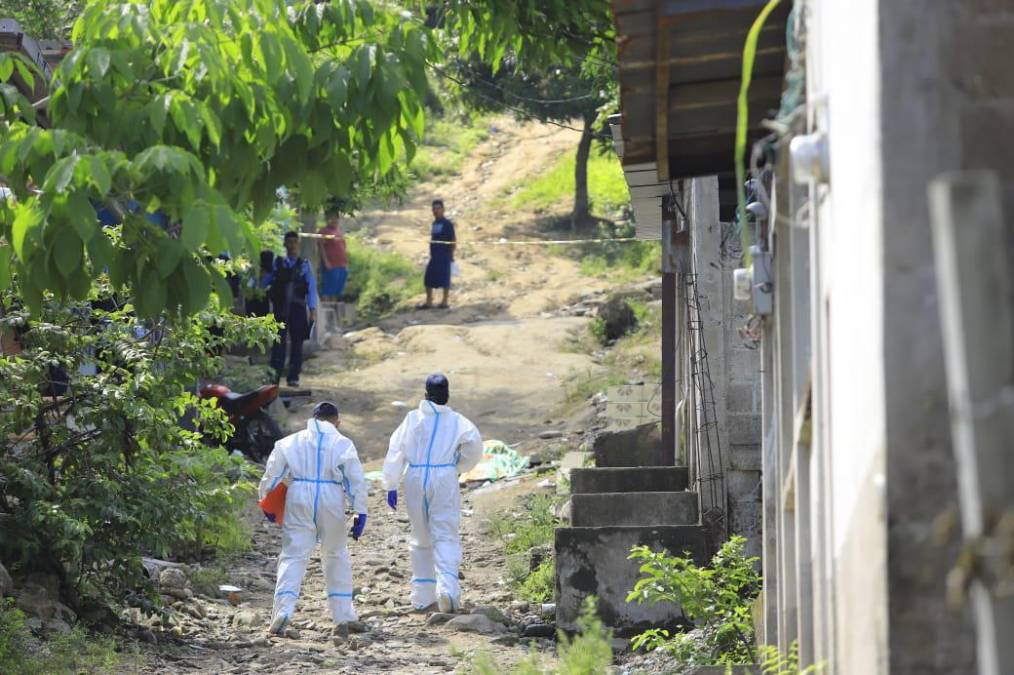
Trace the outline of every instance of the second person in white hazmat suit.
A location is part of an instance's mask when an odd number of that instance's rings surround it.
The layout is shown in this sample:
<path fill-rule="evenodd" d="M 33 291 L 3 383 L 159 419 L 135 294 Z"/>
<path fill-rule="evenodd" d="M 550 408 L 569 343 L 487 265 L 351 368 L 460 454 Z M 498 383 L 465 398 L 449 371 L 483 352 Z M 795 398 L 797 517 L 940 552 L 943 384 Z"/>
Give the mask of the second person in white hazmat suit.
<path fill-rule="evenodd" d="M 302 582 L 311 553 L 319 540 L 329 608 L 336 625 L 345 625 L 358 620 L 353 604 L 351 557 L 347 548 L 345 502 L 349 500 L 355 513 L 351 536 L 358 541 L 366 524 L 368 489 L 354 443 L 337 430 L 340 423 L 338 409 L 333 403 L 323 402 L 314 407 L 314 417 L 308 421 L 306 428 L 277 442 L 267 462 L 259 490 L 261 500 L 284 480 L 288 485 L 282 529 L 282 549 L 279 559 L 270 633 L 282 633 L 294 613 Z"/>
<path fill-rule="evenodd" d="M 446 376 L 435 374 L 426 380 L 426 396 L 417 409 L 410 412 L 392 436 L 383 470 L 385 487 L 388 491 L 388 504 L 393 510 L 397 504 L 397 489 L 404 475 L 404 495 L 411 526 L 411 557 L 413 570 L 411 602 L 418 609 L 425 609 L 436 603 L 444 613 L 461 607 L 459 568 L 461 559 L 459 473 L 472 469 L 482 458 L 483 446 L 479 431 L 468 419 L 448 406 L 449 384 Z"/>

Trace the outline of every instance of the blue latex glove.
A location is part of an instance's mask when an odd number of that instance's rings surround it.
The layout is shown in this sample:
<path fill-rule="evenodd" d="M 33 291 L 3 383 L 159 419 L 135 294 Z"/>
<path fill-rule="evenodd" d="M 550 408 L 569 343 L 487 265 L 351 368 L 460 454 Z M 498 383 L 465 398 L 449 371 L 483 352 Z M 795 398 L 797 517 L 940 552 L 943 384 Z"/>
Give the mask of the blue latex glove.
<path fill-rule="evenodd" d="M 390 490 L 387 494 L 387 503 L 392 510 L 397 508 L 397 498 L 398 497 L 397 490 Z"/>
<path fill-rule="evenodd" d="M 367 520 L 367 514 L 360 513 L 354 517 L 353 525 L 349 535 L 355 540 L 358 541 L 364 531 Z"/>

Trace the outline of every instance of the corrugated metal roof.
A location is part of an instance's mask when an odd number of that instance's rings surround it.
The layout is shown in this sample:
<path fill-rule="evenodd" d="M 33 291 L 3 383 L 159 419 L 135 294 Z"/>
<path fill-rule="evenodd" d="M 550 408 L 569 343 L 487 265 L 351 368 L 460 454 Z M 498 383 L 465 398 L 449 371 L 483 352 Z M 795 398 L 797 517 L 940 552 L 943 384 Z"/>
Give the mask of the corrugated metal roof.
<path fill-rule="evenodd" d="M 748 31 L 766 0 L 613 0 L 619 45 L 619 73 L 621 90 L 623 165 L 662 164 L 656 181 L 733 172 L 737 96 L 741 77 L 743 45 Z M 750 95 L 750 130 L 754 139 L 764 133 L 759 124 L 780 101 L 785 60 L 785 23 L 791 3 L 785 2 L 772 14 L 761 34 Z M 659 132 L 665 135 L 659 144 Z"/>

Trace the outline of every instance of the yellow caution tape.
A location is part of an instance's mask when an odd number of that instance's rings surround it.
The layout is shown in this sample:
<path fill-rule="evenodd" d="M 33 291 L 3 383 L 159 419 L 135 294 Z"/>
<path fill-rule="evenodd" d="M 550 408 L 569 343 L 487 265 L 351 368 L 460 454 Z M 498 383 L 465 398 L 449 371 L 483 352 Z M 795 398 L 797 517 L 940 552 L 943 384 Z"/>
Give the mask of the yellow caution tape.
<path fill-rule="evenodd" d="M 613 242 L 622 243 L 638 241 L 637 237 L 629 237 L 625 238 L 599 238 L 556 240 L 535 240 L 513 241 L 502 238 L 498 240 L 476 240 L 463 242 L 468 245 L 493 246 L 558 245 Z M 337 235 L 323 235 L 315 233 L 308 233 L 300 232 L 298 236 L 313 239 L 345 239 Z M 443 245 L 456 245 L 462 242 L 457 241 L 417 240 L 402 240 L 423 243 Z"/>

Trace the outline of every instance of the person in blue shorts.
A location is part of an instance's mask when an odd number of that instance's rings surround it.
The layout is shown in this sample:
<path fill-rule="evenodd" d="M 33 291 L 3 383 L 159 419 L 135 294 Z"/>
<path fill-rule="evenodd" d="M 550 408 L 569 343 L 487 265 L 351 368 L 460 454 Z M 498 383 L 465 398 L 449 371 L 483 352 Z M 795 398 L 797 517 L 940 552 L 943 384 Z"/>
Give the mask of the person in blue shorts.
<path fill-rule="evenodd" d="M 322 302 L 336 303 L 340 301 L 348 276 L 348 261 L 346 243 L 340 224 L 340 215 L 341 201 L 333 200 L 325 209 L 326 225 L 317 232 L 324 237 L 318 240 L 321 265 L 320 273 L 321 277 L 320 294 Z"/>

